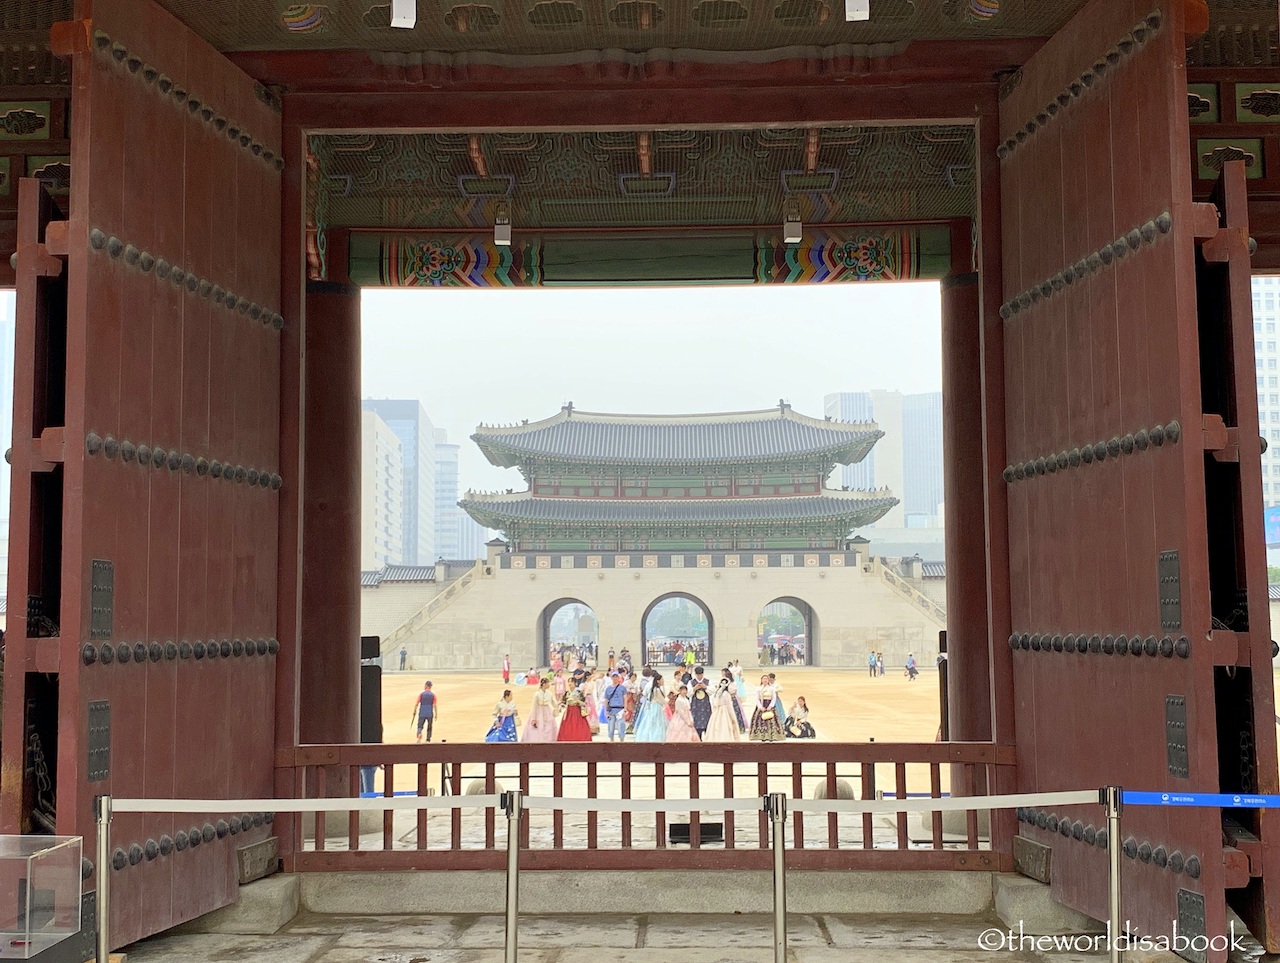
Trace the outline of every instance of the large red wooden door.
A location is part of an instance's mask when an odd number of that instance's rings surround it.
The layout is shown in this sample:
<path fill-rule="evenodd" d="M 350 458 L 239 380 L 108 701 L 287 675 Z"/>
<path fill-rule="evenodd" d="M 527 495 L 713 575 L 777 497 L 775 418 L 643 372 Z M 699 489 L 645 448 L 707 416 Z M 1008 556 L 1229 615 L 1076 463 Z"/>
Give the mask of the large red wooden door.
<path fill-rule="evenodd" d="M 1020 790 L 1053 790 L 1117 784 L 1137 791 L 1276 792 L 1276 749 L 1261 514 L 1261 483 L 1242 171 L 1231 169 L 1217 206 L 1192 204 L 1184 59 L 1187 36 L 1203 28 L 1206 12 L 1199 0 L 1094 0 L 1025 66 L 1001 105 L 1005 341 L 1014 711 Z M 1106 846 L 1122 846 L 1124 914 L 1143 933 L 1223 934 L 1228 899 L 1275 950 L 1279 885 L 1261 876 L 1274 862 L 1278 831 L 1273 817 L 1208 809 L 1128 808 L 1121 840 L 1107 840 L 1098 810 L 1020 812 L 1020 833 L 1051 848 L 1054 896 L 1098 918 L 1106 915 Z"/>
<path fill-rule="evenodd" d="M 73 60 L 70 197 L 49 199 L 34 180 L 21 184 L 22 223 L 17 256 L 18 309 L 9 620 L 4 707 L 4 739 L 3 830 L 83 835 L 93 858 L 92 799 L 101 792 L 120 797 L 259 797 L 271 795 L 273 760 L 279 422 L 280 122 L 266 92 L 150 0 L 88 0 L 77 5 L 84 19 L 54 27 L 54 48 Z M 112 936 L 118 946 L 223 905 L 236 898 L 236 849 L 271 834 L 268 813 L 116 817 L 113 867 L 84 865 L 87 892 L 102 872 L 113 873 Z"/>

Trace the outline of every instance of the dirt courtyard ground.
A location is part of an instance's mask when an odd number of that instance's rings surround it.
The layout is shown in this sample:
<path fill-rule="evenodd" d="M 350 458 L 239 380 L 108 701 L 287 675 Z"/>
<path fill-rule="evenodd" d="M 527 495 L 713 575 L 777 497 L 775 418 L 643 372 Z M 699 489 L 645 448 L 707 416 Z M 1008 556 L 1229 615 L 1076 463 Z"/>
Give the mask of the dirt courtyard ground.
<path fill-rule="evenodd" d="M 820 741 L 859 742 L 930 742 L 937 737 L 940 719 L 938 672 L 924 668 L 914 683 L 888 666 L 884 676 L 871 679 L 866 670 L 777 666 L 776 672 L 788 710 L 797 696 L 804 696 L 810 709 L 810 719 Z M 386 672 L 382 678 L 384 741 L 390 743 L 413 742 L 416 723 L 412 720 L 415 698 L 426 680 L 432 681 L 441 715 L 434 728 L 433 741 L 481 742 L 491 724 L 493 710 L 504 688 L 499 671 L 486 673 L 462 672 Z M 511 685 L 524 723 L 532 702 L 534 688 Z M 761 671 L 753 667 L 745 669 L 749 699 Z"/>

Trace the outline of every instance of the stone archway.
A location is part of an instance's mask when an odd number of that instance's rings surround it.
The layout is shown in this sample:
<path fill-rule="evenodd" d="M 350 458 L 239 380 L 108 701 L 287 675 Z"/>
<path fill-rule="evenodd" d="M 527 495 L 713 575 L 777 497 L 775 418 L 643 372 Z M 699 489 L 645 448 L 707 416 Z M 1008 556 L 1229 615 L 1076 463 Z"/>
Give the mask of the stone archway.
<path fill-rule="evenodd" d="M 757 622 L 757 642 L 760 653 L 769 652 L 768 665 L 819 665 L 819 621 L 813 606 L 803 599 L 793 596 L 782 596 L 769 601 L 761 608 Z M 766 664 L 766 656 L 761 654 L 761 665 Z"/>
<path fill-rule="evenodd" d="M 714 664 L 714 621 L 709 605 L 697 597 L 685 592 L 671 592 L 656 597 L 646 608 L 641 619 L 640 631 L 645 662 L 649 664 L 673 664 L 692 646 L 695 652 L 696 664 L 707 665 Z M 699 610 L 701 618 L 697 618 L 688 606 Z"/>
<path fill-rule="evenodd" d="M 554 644 L 563 642 L 578 646 L 597 646 L 600 638 L 600 628 L 599 619 L 593 606 L 577 597 L 562 597 L 547 604 L 541 611 L 538 619 L 537 638 L 537 655 L 539 667 L 550 665 L 551 659 L 551 649 Z M 561 612 L 571 606 L 581 607 L 594 623 L 593 627 L 581 624 L 569 627 L 570 637 L 560 639 L 553 636 L 553 623 Z M 578 619 L 582 618 L 585 613 L 578 613 Z"/>

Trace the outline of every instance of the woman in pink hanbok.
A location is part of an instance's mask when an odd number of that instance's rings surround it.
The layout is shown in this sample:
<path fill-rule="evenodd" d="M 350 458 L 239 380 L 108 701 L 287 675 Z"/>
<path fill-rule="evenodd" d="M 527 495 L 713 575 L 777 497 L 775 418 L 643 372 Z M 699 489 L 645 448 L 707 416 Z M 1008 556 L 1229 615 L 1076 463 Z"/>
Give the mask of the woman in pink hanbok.
<path fill-rule="evenodd" d="M 687 686 L 680 686 L 664 741 L 668 743 L 691 742 L 697 743 L 701 741 L 695 728 L 689 699 Z"/>
<path fill-rule="evenodd" d="M 587 708 L 587 720 L 589 728 L 593 735 L 599 732 L 601 727 L 600 718 L 599 680 L 596 679 L 596 670 L 590 670 L 584 680 L 581 689 Z"/>
<path fill-rule="evenodd" d="M 557 725 L 555 715 L 557 703 L 552 693 L 549 680 L 544 679 L 540 682 L 538 690 L 534 694 L 532 709 L 521 738 L 522 742 L 557 742 Z"/>

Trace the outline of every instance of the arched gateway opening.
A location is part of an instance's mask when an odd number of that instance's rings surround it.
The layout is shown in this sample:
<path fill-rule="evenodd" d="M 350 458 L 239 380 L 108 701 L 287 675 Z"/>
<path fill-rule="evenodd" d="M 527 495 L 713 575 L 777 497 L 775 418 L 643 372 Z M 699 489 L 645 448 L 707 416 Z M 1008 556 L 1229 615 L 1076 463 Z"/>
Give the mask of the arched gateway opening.
<path fill-rule="evenodd" d="M 757 625 L 757 643 L 760 665 L 816 665 L 818 660 L 817 637 L 817 618 L 811 605 L 797 597 L 780 597 L 766 604 L 761 611 Z"/>
<path fill-rule="evenodd" d="M 687 663 L 688 653 L 692 652 L 695 664 L 708 665 L 712 663 L 714 624 L 709 608 L 694 596 L 684 593 L 669 593 L 654 600 L 647 608 L 642 619 L 642 629 L 646 663 L 652 665 Z"/>
<path fill-rule="evenodd" d="M 591 606 L 577 598 L 562 598 L 547 604 L 540 614 L 538 628 L 538 667 L 549 666 L 557 655 L 568 664 L 579 658 L 585 660 L 594 654 L 599 638 L 599 620 Z"/>

